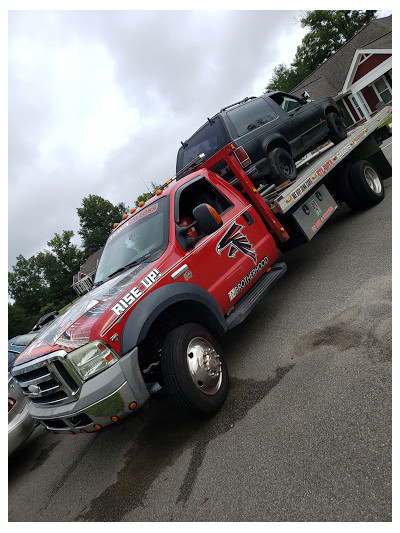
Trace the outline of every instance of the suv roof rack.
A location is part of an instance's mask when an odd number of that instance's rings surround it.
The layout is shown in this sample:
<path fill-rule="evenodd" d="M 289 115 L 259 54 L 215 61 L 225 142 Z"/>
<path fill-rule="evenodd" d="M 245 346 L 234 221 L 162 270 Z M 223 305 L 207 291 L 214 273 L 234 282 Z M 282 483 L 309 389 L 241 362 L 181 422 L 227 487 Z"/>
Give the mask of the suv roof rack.
<path fill-rule="evenodd" d="M 228 109 L 237 105 L 242 104 L 252 99 L 253 99 L 257 98 L 254 96 L 250 96 L 252 97 L 247 97 L 242 100 L 225 107 L 220 110 L 220 112 L 226 111 Z"/>

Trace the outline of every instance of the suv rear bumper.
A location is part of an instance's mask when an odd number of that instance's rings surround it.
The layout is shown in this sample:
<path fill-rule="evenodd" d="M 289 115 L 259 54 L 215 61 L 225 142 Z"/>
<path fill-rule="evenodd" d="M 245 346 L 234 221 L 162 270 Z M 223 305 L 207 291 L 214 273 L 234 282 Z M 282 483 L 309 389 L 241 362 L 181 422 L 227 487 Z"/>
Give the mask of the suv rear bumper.
<path fill-rule="evenodd" d="M 85 382 L 83 384 L 77 400 L 66 404 L 53 406 L 42 406 L 29 402 L 30 415 L 48 430 L 57 433 L 63 433 L 94 432 L 123 418 L 144 404 L 150 396 L 143 379 L 138 362 L 138 348 L 134 348 L 120 359 L 117 363 Z"/>

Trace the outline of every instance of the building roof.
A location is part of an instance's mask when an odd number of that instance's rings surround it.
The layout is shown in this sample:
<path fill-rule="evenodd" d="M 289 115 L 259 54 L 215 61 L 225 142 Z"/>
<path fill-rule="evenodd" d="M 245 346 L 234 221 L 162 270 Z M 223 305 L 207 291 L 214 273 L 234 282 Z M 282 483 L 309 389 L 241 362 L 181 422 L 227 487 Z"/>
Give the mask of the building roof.
<path fill-rule="evenodd" d="M 84 264 L 80 266 L 79 272 L 82 274 L 88 275 L 95 271 L 97 267 L 98 261 L 100 258 L 102 254 L 104 247 L 102 247 L 95 252 L 91 255 L 88 258 Z"/>
<path fill-rule="evenodd" d="M 337 95 L 342 89 L 355 54 L 358 49 L 392 49 L 392 16 L 382 18 L 373 20 L 356 34 L 321 65 L 316 69 L 291 91 L 292 94 L 299 95 L 305 91 L 307 91 L 313 99 L 329 96 L 333 97 Z"/>

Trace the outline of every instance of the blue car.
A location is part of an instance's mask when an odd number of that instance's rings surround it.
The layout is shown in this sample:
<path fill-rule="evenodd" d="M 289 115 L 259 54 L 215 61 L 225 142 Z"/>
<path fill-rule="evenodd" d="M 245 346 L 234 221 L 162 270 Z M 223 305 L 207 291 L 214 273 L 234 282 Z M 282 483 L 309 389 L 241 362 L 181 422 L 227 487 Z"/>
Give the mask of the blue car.
<path fill-rule="evenodd" d="M 16 358 L 33 340 L 38 334 L 38 332 L 31 333 L 25 334 L 14 337 L 8 341 L 8 369 L 9 373 Z"/>

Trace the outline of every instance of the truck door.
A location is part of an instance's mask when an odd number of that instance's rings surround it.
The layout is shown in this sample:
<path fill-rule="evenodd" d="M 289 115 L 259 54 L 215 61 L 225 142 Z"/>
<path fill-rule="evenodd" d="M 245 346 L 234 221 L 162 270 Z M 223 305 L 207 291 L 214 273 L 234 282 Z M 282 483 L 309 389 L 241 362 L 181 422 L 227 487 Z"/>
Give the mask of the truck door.
<path fill-rule="evenodd" d="M 213 295 L 219 303 L 224 314 L 233 307 L 237 300 L 248 290 L 259 274 L 266 271 L 276 258 L 276 248 L 271 235 L 267 232 L 253 206 L 238 196 L 233 203 L 222 192 L 203 176 L 199 176 L 177 190 L 175 197 L 175 220 L 178 229 L 182 220 L 193 220 L 193 209 L 202 203 L 207 203 L 216 209 L 221 217 L 223 224 L 216 232 L 199 239 L 186 254 L 184 262 L 194 275 L 193 280 Z M 180 243 L 185 247 L 184 241 Z"/>

